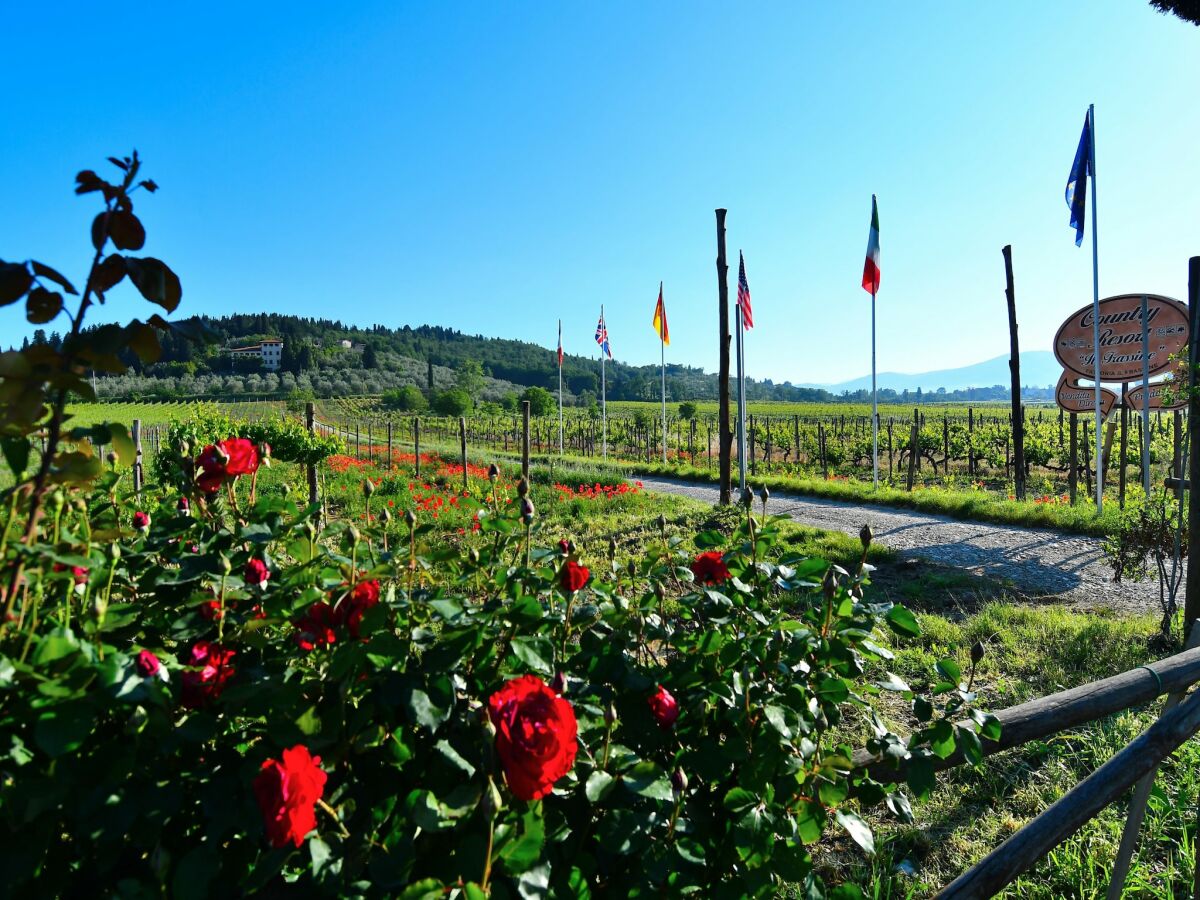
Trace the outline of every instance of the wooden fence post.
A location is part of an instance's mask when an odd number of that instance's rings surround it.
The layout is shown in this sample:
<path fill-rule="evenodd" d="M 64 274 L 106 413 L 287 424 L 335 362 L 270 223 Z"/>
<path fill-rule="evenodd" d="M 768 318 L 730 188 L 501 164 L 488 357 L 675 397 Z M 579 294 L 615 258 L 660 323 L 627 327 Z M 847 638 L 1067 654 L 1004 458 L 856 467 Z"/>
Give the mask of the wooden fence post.
<path fill-rule="evenodd" d="M 1152 790 L 1158 766 L 1157 763 L 1137 784 L 1126 815 L 1126 821 L 1116 859 L 1114 863 L 1107 896 L 1108 900 L 1118 900 L 1122 894 L 1133 853 L 1136 847 L 1150 794 Z M 1186 694 L 1186 688 L 1168 695 L 1161 711 L 1160 718 L 1180 703 Z M 1185 649 L 1194 649 L 1200 642 L 1200 624 L 1194 622 Z"/>
<path fill-rule="evenodd" d="M 139 502 L 141 498 L 143 477 L 142 460 L 143 456 L 142 443 L 142 432 L 140 419 L 134 419 L 132 423 L 132 438 L 135 450 L 133 473 L 134 490 Z"/>
<path fill-rule="evenodd" d="M 310 505 L 318 503 L 318 485 L 316 465 L 311 463 L 306 466 L 306 472 L 308 487 L 308 501 Z M 315 432 L 315 410 L 314 403 L 310 401 L 305 404 L 305 422 L 306 428 L 310 435 Z"/>
<path fill-rule="evenodd" d="M 907 491 L 912 492 L 914 484 L 915 471 L 919 445 L 919 427 L 915 418 L 911 427 L 909 451 L 909 462 L 907 478 Z"/>
<path fill-rule="evenodd" d="M 530 441 L 530 419 L 531 405 L 530 401 L 526 400 L 522 402 L 522 476 L 528 484 L 529 477 Z"/>
<path fill-rule="evenodd" d="M 1121 391 L 1120 429 L 1118 496 L 1119 508 L 1123 510 L 1125 505 L 1126 481 L 1128 458 L 1128 427 L 1129 423 L 1128 394 L 1128 383 L 1123 383 Z"/>
<path fill-rule="evenodd" d="M 419 480 L 421 472 L 421 456 L 420 449 L 421 427 L 421 421 L 419 417 L 414 417 L 413 422 L 414 455 L 415 463 L 415 475 Z"/>
<path fill-rule="evenodd" d="M 461 453 L 463 491 L 468 491 L 467 460 L 467 448 L 466 425 L 465 417 L 459 417 L 459 433 Z"/>
<path fill-rule="evenodd" d="M 976 473 L 976 468 L 974 451 L 973 446 L 974 422 L 974 417 L 973 408 L 968 407 L 968 475 L 973 478 Z"/>
<path fill-rule="evenodd" d="M 1018 501 L 1025 501 L 1024 418 L 1021 403 L 1020 364 L 1018 330 L 1015 308 L 1015 296 L 1011 250 L 1011 245 L 1006 245 L 1002 250 L 1005 265 L 1006 281 L 1006 293 L 1010 339 L 1010 357 L 1009 361 L 1011 385 L 1013 461 L 1015 476 L 1015 494 Z"/>
<path fill-rule="evenodd" d="M 393 428 L 391 420 L 389 418 L 386 423 L 387 441 L 387 467 L 390 472 L 393 467 Z"/>

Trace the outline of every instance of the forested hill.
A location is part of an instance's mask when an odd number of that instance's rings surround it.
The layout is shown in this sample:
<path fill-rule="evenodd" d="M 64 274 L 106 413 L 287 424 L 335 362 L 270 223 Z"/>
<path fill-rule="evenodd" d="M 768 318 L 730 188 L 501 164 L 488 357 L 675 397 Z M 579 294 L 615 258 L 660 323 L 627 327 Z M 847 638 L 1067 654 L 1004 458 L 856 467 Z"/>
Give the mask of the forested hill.
<path fill-rule="evenodd" d="M 147 367 L 131 354 L 125 360 L 131 373 L 101 380 L 101 394 L 109 397 L 147 395 L 285 394 L 295 390 L 310 391 L 319 396 L 374 394 L 411 385 L 427 392 L 452 386 L 463 369 L 476 370 L 482 377 L 481 398 L 501 401 L 529 386 L 557 390 L 556 350 L 524 341 L 473 335 L 437 326 L 357 328 L 339 321 L 260 312 L 219 317 L 197 316 L 177 322 L 178 330 L 164 334 L 161 360 Z M 657 400 L 661 389 L 658 365 L 636 367 L 612 360 L 605 366 L 609 400 Z M 747 379 L 748 399 L 823 402 L 870 399 L 866 390 L 832 393 L 821 388 Z M 667 390 L 670 401 L 717 399 L 717 375 L 692 366 L 667 365 Z M 567 353 L 562 371 L 568 402 L 590 403 L 600 392 L 600 360 Z M 998 386 L 951 392 L 880 391 L 880 401 L 965 400 L 981 401 L 1007 398 L 1007 388 Z M 284 344 L 279 373 L 264 372 L 257 361 L 230 357 L 227 350 L 266 338 L 281 338 Z M 184 333 L 206 333 L 207 342 L 185 340 Z M 38 331 L 34 341 L 56 342 L 59 337 Z"/>

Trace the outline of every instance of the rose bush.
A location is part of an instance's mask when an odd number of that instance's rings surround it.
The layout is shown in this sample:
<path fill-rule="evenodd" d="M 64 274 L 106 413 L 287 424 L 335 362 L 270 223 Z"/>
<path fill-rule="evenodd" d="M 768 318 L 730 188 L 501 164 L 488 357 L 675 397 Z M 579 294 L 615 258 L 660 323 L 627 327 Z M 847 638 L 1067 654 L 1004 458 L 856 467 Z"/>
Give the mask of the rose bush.
<path fill-rule="evenodd" d="M 824 894 L 812 851 L 826 837 L 842 833 L 871 853 L 872 836 L 859 811 L 877 806 L 908 817 L 905 787 L 888 779 L 886 762 L 866 770 L 852 764 L 853 740 L 883 760 L 905 760 L 909 787 L 920 794 L 933 786 L 933 758 L 961 748 L 978 759 L 979 731 L 995 737 L 996 721 L 975 711 L 975 727 L 960 723 L 971 700 L 951 659 L 940 662 L 927 696 L 886 673 L 886 631 L 902 639 L 919 631 L 907 609 L 865 599 L 866 566 L 851 574 L 781 550 L 778 522 L 747 514 L 736 531 L 662 540 L 625 559 L 610 547 L 542 547 L 537 511 L 522 481 L 517 504 L 484 494 L 459 497 L 479 529 L 460 534 L 401 515 L 321 524 L 320 510 L 285 494 L 254 492 L 248 451 L 205 454 L 236 438 L 279 446 L 243 425 L 212 432 L 212 419 L 182 425 L 135 507 L 120 428 L 52 434 L 45 463 L 26 476 L 29 436 L 39 419 L 8 411 L 0 424 L 15 485 L 0 492 L 0 601 L 0 868 L 8 896 L 102 895 L 195 897 L 249 895 L 449 897 L 766 896 L 788 881 L 809 897 Z M 7 357 L 0 393 L 85 391 L 78 357 L 60 358 L 56 385 L 28 359 Z M 93 236 L 99 250 L 113 228 L 129 243 L 128 180 L 101 188 L 108 210 Z M 899 691 L 912 710 L 912 734 L 898 737 L 871 707 L 880 690 Z M 32 263 L 0 272 L 0 290 L 29 292 L 47 267 Z M 109 264 L 98 252 L 88 291 L 122 273 L 142 278 L 144 259 Z M 92 465 L 92 440 L 118 444 L 118 466 Z M 220 470 L 217 491 L 195 477 Z M 55 402 L 49 414 L 64 427 L 63 407 Z"/>

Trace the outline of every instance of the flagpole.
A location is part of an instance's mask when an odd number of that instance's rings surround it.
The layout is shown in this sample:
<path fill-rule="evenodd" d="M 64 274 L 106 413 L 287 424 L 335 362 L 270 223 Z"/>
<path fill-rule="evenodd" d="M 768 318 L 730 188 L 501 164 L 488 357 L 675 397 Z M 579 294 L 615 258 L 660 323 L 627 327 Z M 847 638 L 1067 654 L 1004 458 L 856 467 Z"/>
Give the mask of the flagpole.
<path fill-rule="evenodd" d="M 872 289 L 871 320 L 871 355 L 872 377 L 872 406 L 873 470 L 873 486 L 877 491 L 879 484 L 878 461 L 878 417 L 876 373 L 876 291 Z"/>
<path fill-rule="evenodd" d="M 1096 495 L 1097 515 L 1103 514 L 1103 482 L 1104 466 L 1101 436 L 1103 418 L 1102 414 L 1100 373 L 1101 369 L 1100 326 L 1098 271 L 1098 239 L 1094 107 L 1093 103 L 1088 109 L 1089 139 L 1089 166 L 1091 174 L 1092 190 L 1093 296 L 1093 313 L 1095 412 L 1096 426 L 1095 435 L 1096 457 Z"/>
<path fill-rule="evenodd" d="M 607 351 L 602 345 L 601 350 L 602 390 L 602 458 L 607 460 L 607 435 L 606 412 L 606 390 L 605 359 L 607 355 Z M 607 341 L 606 323 L 604 323 L 604 308 L 602 304 L 601 321 L 604 325 L 606 340 Z"/>
<path fill-rule="evenodd" d="M 744 375 L 743 316 L 740 300 L 737 305 L 735 325 L 737 334 L 736 348 L 737 354 L 738 408 L 739 487 L 743 493 L 746 489 L 746 432 L 745 390 Z"/>
<path fill-rule="evenodd" d="M 562 365 L 561 318 L 558 322 L 559 337 L 558 348 L 558 389 L 559 411 L 559 446 L 560 458 L 563 454 L 564 447 L 563 434 L 564 430 L 563 411 Z"/>
<path fill-rule="evenodd" d="M 665 342 L 660 338 L 661 367 L 662 375 L 662 417 L 663 447 L 662 454 L 664 466 L 667 462 L 667 430 L 666 407 L 665 378 Z"/>

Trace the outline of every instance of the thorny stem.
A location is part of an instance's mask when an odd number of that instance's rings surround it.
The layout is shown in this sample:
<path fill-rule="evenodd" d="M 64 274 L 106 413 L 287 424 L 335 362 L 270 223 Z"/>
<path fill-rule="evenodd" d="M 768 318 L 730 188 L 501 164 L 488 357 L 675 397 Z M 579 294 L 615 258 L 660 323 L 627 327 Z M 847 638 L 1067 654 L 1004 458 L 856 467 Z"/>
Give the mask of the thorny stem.
<path fill-rule="evenodd" d="M 227 574 L 223 572 L 220 584 L 219 595 L 218 634 L 218 641 L 223 640 L 223 629 L 225 617 L 225 591 Z"/>
<path fill-rule="evenodd" d="M 336 810 L 322 799 L 318 799 L 317 803 L 336 823 L 339 829 L 340 835 L 344 838 L 350 838 L 351 834 L 344 824 Z"/>

